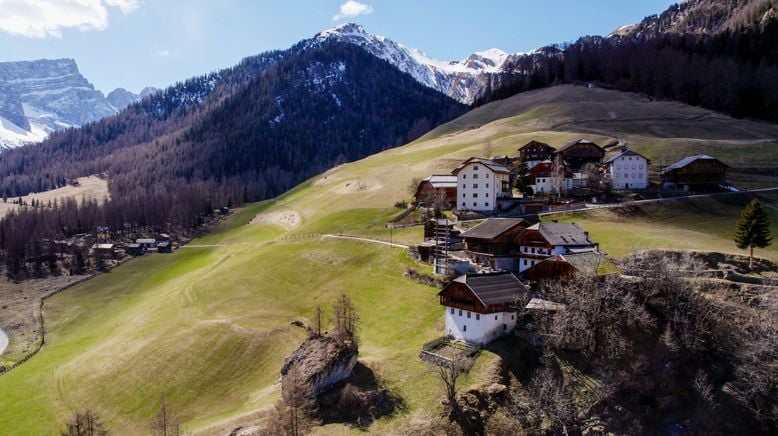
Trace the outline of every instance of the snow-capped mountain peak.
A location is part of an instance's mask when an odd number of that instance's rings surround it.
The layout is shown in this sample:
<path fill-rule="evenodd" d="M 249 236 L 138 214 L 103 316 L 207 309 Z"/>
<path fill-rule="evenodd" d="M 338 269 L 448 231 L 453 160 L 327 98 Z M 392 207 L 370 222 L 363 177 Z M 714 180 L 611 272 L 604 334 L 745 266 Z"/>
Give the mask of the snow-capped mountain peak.
<path fill-rule="evenodd" d="M 315 35 L 310 43 L 319 43 L 332 40 L 358 45 L 370 53 L 393 64 L 400 70 L 409 74 L 421 83 L 446 94 L 455 99 L 467 104 L 471 103 L 487 83 L 487 75 L 498 72 L 510 55 L 504 51 L 494 48 L 474 53 L 461 60 L 445 61 L 437 60 L 417 49 L 408 47 L 383 36 L 370 34 L 361 25 L 354 23 L 348 23 L 326 30 Z"/>

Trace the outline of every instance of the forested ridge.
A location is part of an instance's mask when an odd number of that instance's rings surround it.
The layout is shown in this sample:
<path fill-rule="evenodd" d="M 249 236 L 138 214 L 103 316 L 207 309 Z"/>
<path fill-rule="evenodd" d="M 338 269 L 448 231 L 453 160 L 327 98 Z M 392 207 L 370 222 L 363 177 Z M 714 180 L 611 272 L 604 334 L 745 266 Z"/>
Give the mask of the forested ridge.
<path fill-rule="evenodd" d="M 142 227 L 160 229 L 197 226 L 215 207 L 230 206 L 277 196 L 302 181 L 337 164 L 355 160 L 417 138 L 434 127 L 464 113 L 466 107 L 444 95 L 415 81 L 412 77 L 354 45 L 335 42 L 309 46 L 302 43 L 285 52 L 273 52 L 249 59 L 234 68 L 188 80 L 134 105 L 118 115 L 84 127 L 57 133 L 49 141 L 0 154 L 0 190 L 6 198 L 59 187 L 78 175 L 107 174 L 111 199 L 107 206 L 66 204 L 50 205 L 12 214 L 0 222 L 0 248 L 16 247 L 15 259 L 40 252 L 34 240 L 90 232 L 105 228 L 109 233 Z M 24 241 L 12 242 L 24 227 Z"/>
<path fill-rule="evenodd" d="M 659 99 L 674 100 L 723 112 L 736 117 L 749 117 L 778 122 L 778 19 L 769 16 L 757 24 L 734 30 L 727 28 L 713 33 L 699 32 L 693 33 L 671 32 L 665 33 L 637 32 L 638 36 L 584 37 L 569 45 L 548 47 L 529 55 L 514 57 L 503 67 L 504 73 L 492 76 L 492 82 L 483 96 L 476 101 L 476 106 L 495 100 L 506 98 L 517 93 L 561 83 L 593 83 L 623 91 L 640 93 Z M 726 19 L 714 13 L 710 17 L 698 16 L 698 21 L 715 23 L 711 27 L 718 29 Z"/>

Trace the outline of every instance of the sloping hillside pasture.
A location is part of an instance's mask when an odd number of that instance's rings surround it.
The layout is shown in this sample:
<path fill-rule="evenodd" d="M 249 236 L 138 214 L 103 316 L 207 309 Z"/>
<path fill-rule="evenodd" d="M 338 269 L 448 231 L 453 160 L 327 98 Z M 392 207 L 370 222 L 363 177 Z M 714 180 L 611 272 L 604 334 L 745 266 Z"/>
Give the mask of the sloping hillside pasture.
<path fill-rule="evenodd" d="M 510 154 L 533 138 L 558 146 L 583 135 L 601 143 L 618 136 L 657 161 L 666 153 L 679 156 L 693 149 L 682 139 L 704 122 L 731 124 L 731 138 L 719 128 L 719 138 L 704 141 L 731 157 L 743 156 L 745 166 L 778 166 L 775 147 L 764 141 L 778 134 L 778 127 L 734 120 L 682 105 L 652 103 L 633 95 L 565 86 L 518 96 L 480 108 L 408 145 L 340 166 L 310 180 L 277 199 L 248 206 L 208 234 L 171 255 L 149 255 L 131 262 L 46 301 L 48 344 L 39 355 L 0 379 L 0 429 L 9 434 L 51 434 L 61 429 L 66 417 L 78 408 L 92 407 L 119 434 L 146 434 L 160 397 L 164 395 L 187 429 L 205 434 L 224 432 L 256 416 L 256 411 L 271 406 L 279 396 L 278 373 L 284 358 L 303 340 L 303 332 L 289 324 L 296 319 L 307 321 L 318 304 L 328 309 L 340 291 L 351 295 L 362 318 L 360 359 L 392 390 L 404 398 L 405 408 L 393 417 L 382 419 L 369 428 L 376 433 L 436 410 L 443 392 L 433 373 L 416 358 L 422 344 L 442 334 L 442 316 L 435 290 L 403 278 L 403 271 L 415 264 L 399 249 L 364 242 L 324 239 L 309 234 L 342 232 L 404 242 L 419 241 L 421 228 L 388 231 L 383 224 L 400 211 L 392 207 L 397 200 L 408 199 L 411 179 L 450 171 L 461 159 L 483 154 L 483 143 L 491 141 L 495 154 Z M 621 256 L 633 248 L 688 248 L 736 251 L 728 239 L 740 208 L 736 202 L 699 200 L 685 206 L 659 205 L 628 215 L 609 210 L 560 218 L 580 222 L 612 255 Z M 606 118 L 616 109 L 616 117 L 661 115 L 673 122 L 644 121 L 665 126 L 660 136 L 647 127 L 622 135 L 619 123 L 568 124 L 573 120 Z M 248 224 L 258 213 L 296 211 L 301 221 L 294 229 L 265 222 Z M 319 430 L 327 435 L 354 431 L 342 425 L 331 425 Z M 482 380 L 485 364 L 479 364 L 464 385 Z M 707 113 L 707 119 L 678 115 L 673 109 Z M 617 108 L 635 105 L 623 116 Z M 764 253 L 778 257 L 774 248 Z"/>

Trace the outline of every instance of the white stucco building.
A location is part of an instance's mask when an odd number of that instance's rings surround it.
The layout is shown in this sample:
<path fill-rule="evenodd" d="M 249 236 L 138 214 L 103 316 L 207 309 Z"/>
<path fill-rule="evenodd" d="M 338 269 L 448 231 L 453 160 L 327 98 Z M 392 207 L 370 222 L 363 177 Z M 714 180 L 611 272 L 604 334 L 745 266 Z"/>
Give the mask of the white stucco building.
<path fill-rule="evenodd" d="M 457 176 L 457 209 L 490 213 L 498 209 L 498 198 L 508 198 L 512 196 L 512 188 L 510 182 L 511 173 L 509 169 L 490 160 L 478 158 L 470 158 L 455 169 L 452 174 Z"/>
<path fill-rule="evenodd" d="M 628 149 L 624 149 L 604 162 L 607 174 L 611 181 L 613 189 L 619 190 L 640 189 L 647 189 L 649 184 L 648 171 L 649 160 L 636 152 Z"/>
<path fill-rule="evenodd" d="M 528 294 L 530 290 L 511 273 L 493 273 L 489 274 L 468 274 L 459 277 L 442 289 L 438 295 L 445 310 L 445 334 L 453 339 L 476 345 L 483 345 L 503 335 L 509 334 L 515 328 L 517 321 L 517 310 L 516 303 L 519 298 Z"/>
<path fill-rule="evenodd" d="M 592 241 L 587 233 L 574 223 L 539 223 L 525 229 L 517 239 L 519 272 L 523 272 L 546 259 L 557 255 L 586 253 L 599 251 L 598 244 Z"/>

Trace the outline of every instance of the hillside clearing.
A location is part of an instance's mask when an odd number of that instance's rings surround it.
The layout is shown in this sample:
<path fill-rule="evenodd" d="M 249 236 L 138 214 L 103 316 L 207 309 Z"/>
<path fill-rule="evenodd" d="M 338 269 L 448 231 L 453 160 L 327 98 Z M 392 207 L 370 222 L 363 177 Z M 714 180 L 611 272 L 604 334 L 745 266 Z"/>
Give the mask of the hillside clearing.
<path fill-rule="evenodd" d="M 43 206 L 47 206 L 50 202 L 61 201 L 68 198 L 72 198 L 80 202 L 85 199 L 88 200 L 96 200 L 101 204 L 110 198 L 108 187 L 108 181 L 97 176 L 90 176 L 77 178 L 77 185 L 68 185 L 60 188 L 33 194 L 20 197 L 24 203 L 31 204 L 33 199 Z M 0 202 L 0 218 L 12 210 L 17 210 L 20 206 L 11 202 L 20 198 L 10 198 L 4 202 Z"/>

